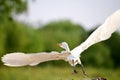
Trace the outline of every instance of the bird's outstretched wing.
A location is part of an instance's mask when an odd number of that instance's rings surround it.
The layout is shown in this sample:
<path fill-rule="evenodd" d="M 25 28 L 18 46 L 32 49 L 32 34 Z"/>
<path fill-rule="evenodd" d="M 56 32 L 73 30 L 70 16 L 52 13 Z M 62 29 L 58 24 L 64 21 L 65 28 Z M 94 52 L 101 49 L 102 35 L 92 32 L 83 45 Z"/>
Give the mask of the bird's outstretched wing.
<path fill-rule="evenodd" d="M 38 64 L 46 61 L 55 60 L 66 60 L 69 55 L 70 55 L 69 52 L 60 53 L 56 52 L 52 52 L 48 53 L 44 52 L 32 54 L 26 54 L 18 52 L 14 53 L 7 54 L 2 57 L 2 62 L 5 64 L 3 65 L 15 67 L 26 66 L 27 65 L 34 66 Z"/>
<path fill-rule="evenodd" d="M 109 38 L 110 38 L 111 34 L 117 30 L 120 26 L 120 10 L 117 11 L 110 16 L 106 19 L 104 24 L 99 27 L 88 37 L 86 41 L 85 41 L 80 45 L 73 49 L 71 52 L 72 55 L 77 57 L 78 56 L 85 50 L 92 45 L 101 41 L 106 40 Z"/>

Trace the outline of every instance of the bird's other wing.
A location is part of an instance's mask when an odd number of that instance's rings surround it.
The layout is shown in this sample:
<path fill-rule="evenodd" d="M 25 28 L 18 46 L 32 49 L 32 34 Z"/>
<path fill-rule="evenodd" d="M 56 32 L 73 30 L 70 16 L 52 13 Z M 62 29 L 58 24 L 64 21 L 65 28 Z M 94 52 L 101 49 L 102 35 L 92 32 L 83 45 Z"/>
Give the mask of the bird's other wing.
<path fill-rule="evenodd" d="M 26 54 L 18 52 L 14 53 L 7 54 L 2 57 L 2 63 L 3 61 L 4 65 L 14 67 L 26 66 L 27 65 L 34 66 L 40 63 L 52 60 L 66 60 L 69 55 L 69 52 L 60 53 L 56 52 L 52 52 L 48 53 L 44 52 L 31 54 Z"/>
<path fill-rule="evenodd" d="M 111 34 L 117 30 L 120 26 L 120 10 L 118 10 L 115 12 L 104 21 L 106 22 L 99 27 L 88 37 L 86 41 L 83 42 L 83 43 L 72 50 L 71 53 L 73 56 L 78 56 L 85 50 L 92 45 L 101 41 L 106 40 L 109 38 L 110 38 Z"/>

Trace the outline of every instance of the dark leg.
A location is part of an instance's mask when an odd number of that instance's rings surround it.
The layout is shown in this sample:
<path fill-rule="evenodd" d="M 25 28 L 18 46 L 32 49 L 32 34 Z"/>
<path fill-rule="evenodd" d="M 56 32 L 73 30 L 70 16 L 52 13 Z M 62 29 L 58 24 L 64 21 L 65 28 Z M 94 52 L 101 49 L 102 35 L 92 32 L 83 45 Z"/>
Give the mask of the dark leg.
<path fill-rule="evenodd" d="M 73 73 L 74 72 L 76 74 L 79 72 L 77 71 L 75 66 L 73 67 L 74 69 Z"/>
<path fill-rule="evenodd" d="M 73 73 L 76 74 L 79 72 L 77 71 L 75 66 L 74 63 L 75 63 L 73 59 L 72 61 L 73 67 Z"/>
<path fill-rule="evenodd" d="M 82 71 L 84 76 L 88 76 L 87 75 L 84 68 L 83 64 L 80 64 L 82 69 Z"/>

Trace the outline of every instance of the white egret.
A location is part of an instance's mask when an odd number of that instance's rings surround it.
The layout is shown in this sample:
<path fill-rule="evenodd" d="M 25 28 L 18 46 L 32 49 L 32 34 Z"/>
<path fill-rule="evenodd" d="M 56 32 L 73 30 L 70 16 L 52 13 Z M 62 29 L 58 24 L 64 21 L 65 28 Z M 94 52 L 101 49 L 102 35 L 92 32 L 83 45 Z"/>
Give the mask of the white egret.
<path fill-rule="evenodd" d="M 115 12 L 105 20 L 105 23 L 98 27 L 83 43 L 76 47 L 72 50 L 70 51 L 69 47 L 68 46 L 65 42 L 61 44 L 61 47 L 65 49 L 65 51 L 61 53 L 57 52 L 50 52 L 48 53 L 44 52 L 33 54 L 16 53 L 12 53 L 4 55 L 2 58 L 2 62 L 7 66 L 11 66 L 16 67 L 23 66 L 27 65 L 34 66 L 42 62 L 53 60 L 63 60 L 68 61 L 71 65 L 71 66 L 75 67 L 78 63 L 79 64 L 82 66 L 83 74 L 86 75 L 84 68 L 79 57 L 80 57 L 80 54 L 89 47 L 94 44 L 108 39 L 109 37 L 110 39 L 111 34 L 117 30 L 120 26 L 120 10 L 118 10 Z"/>

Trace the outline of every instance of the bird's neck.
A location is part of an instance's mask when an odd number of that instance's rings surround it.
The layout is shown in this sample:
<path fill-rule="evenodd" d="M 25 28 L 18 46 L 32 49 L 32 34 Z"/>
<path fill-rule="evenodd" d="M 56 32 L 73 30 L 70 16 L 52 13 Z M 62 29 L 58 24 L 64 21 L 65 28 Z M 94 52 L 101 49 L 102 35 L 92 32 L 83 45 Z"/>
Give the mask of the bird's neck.
<path fill-rule="evenodd" d="M 66 45 L 65 50 L 69 52 L 70 50 L 68 45 Z"/>

